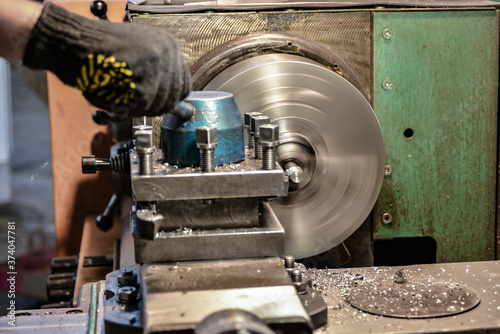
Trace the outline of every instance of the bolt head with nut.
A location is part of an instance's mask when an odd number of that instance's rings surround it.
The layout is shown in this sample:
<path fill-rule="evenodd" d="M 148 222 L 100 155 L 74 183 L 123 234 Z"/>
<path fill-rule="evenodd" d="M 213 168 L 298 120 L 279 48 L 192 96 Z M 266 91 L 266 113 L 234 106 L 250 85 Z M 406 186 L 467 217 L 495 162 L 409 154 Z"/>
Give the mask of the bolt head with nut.
<path fill-rule="evenodd" d="M 260 137 L 260 127 L 265 124 L 270 124 L 270 118 L 264 115 L 260 115 L 256 116 L 251 116 L 250 129 L 251 133 L 256 137 Z"/>
<path fill-rule="evenodd" d="M 275 147 L 279 145 L 279 125 L 275 124 L 265 124 L 260 126 L 259 130 L 260 134 L 260 142 L 263 147 Z"/>
<path fill-rule="evenodd" d="M 216 127 L 205 126 L 201 126 L 196 129 L 196 143 L 198 148 L 201 149 L 211 149 L 216 147 L 218 143 L 217 135 L 217 131 Z"/>

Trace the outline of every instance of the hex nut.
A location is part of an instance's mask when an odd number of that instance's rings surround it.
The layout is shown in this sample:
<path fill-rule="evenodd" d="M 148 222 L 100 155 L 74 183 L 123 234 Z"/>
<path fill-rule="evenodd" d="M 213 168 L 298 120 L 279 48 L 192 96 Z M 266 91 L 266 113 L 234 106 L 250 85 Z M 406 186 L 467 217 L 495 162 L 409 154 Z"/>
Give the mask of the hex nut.
<path fill-rule="evenodd" d="M 136 303 L 138 300 L 138 295 L 137 290 L 135 287 L 129 286 L 125 286 L 127 287 L 123 287 L 119 288 L 118 293 L 118 302 L 122 304 L 129 304 Z"/>
<path fill-rule="evenodd" d="M 260 126 L 260 142 L 263 147 L 275 147 L 279 145 L 279 125 L 273 124 L 265 124 Z"/>
<path fill-rule="evenodd" d="M 307 293 L 307 283 L 305 282 L 295 282 L 293 283 L 299 295 Z"/>
<path fill-rule="evenodd" d="M 217 146 L 218 142 L 217 135 L 217 131 L 216 127 L 203 126 L 196 128 L 196 143 L 198 148 L 205 149 L 209 149 L 214 148 Z"/>
<path fill-rule="evenodd" d="M 131 286 L 136 287 L 138 284 L 137 279 L 137 275 L 131 271 L 127 270 L 128 271 L 124 271 L 121 275 L 118 276 L 118 284 L 123 287 L 126 286 Z"/>
<path fill-rule="evenodd" d="M 264 115 L 259 115 L 257 116 L 253 116 L 251 117 L 250 128 L 251 133 L 256 137 L 259 137 L 260 129 L 259 131 L 260 126 L 264 125 L 265 124 L 270 124 L 270 118 Z"/>

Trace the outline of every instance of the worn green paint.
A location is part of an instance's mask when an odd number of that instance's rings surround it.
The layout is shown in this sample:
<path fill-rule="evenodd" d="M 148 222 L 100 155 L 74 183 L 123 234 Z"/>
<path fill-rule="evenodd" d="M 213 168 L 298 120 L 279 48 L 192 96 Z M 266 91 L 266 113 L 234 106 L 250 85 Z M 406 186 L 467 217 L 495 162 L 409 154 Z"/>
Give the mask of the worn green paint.
<path fill-rule="evenodd" d="M 431 236 L 438 242 L 438 262 L 489 260 L 494 259 L 495 227 L 497 128 L 498 68 L 498 17 L 494 10 L 475 11 L 410 11 L 373 13 L 374 72 L 373 77 L 374 109 L 380 121 L 386 142 L 387 162 L 393 169 L 392 175 L 385 177 L 382 191 L 374 211 L 376 224 L 375 237 L 380 238 Z M 393 223 L 382 225 L 381 216 L 385 211 L 393 215 Z M 384 29 L 391 29 L 394 37 L 388 41 L 381 36 Z M 406 139 L 403 134 L 408 127 L 414 130 L 414 138 Z M 392 90 L 385 90 L 381 84 L 386 79 L 392 80 Z"/>
<path fill-rule="evenodd" d="M 87 330 L 87 334 L 94 334 L 96 330 L 97 308 L 98 297 L 97 293 L 97 289 L 98 283 L 92 283 L 91 290 L 90 302 L 89 311 L 89 318 Z"/>

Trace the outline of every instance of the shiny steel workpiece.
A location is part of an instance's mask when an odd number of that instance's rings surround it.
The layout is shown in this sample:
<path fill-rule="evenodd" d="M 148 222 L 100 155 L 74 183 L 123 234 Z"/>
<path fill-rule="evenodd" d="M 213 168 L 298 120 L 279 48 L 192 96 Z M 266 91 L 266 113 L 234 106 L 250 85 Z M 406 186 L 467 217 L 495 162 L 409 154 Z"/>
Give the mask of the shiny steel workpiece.
<path fill-rule="evenodd" d="M 259 111 L 270 117 L 272 123 L 280 125 L 280 145 L 278 149 L 278 161 L 283 166 L 292 161 L 303 170 L 303 179 L 297 184 L 291 184 L 289 196 L 272 202 L 273 209 L 286 229 L 286 253 L 302 258 L 319 254 L 339 244 L 357 229 L 368 216 L 379 194 L 384 176 L 385 156 L 384 142 L 379 123 L 369 103 L 357 89 L 343 78 L 327 68 L 306 58 L 284 54 L 270 54 L 246 59 L 224 70 L 206 86 L 205 90 L 221 90 L 233 93 L 241 113 Z"/>
<path fill-rule="evenodd" d="M 290 181 L 297 184 L 301 182 L 303 178 L 303 173 L 302 168 L 298 166 L 295 162 L 289 162 L 285 165 L 285 169 L 288 173 Z"/>

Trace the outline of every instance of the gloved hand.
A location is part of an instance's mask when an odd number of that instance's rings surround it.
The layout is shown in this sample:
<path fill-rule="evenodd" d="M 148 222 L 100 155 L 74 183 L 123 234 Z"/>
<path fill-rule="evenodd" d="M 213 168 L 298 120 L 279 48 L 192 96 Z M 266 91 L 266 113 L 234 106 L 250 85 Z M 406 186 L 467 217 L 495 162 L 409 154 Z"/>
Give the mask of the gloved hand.
<path fill-rule="evenodd" d="M 65 83 L 80 89 L 87 100 L 95 106 L 117 114 L 136 116 L 155 116 L 171 111 L 179 101 L 185 98 L 190 90 L 190 81 L 189 72 L 179 48 L 173 36 L 164 30 L 132 24 L 91 20 L 70 12 L 50 2 L 47 2 L 31 34 L 23 59 L 24 65 L 36 69 L 46 69 L 54 73 Z"/>

